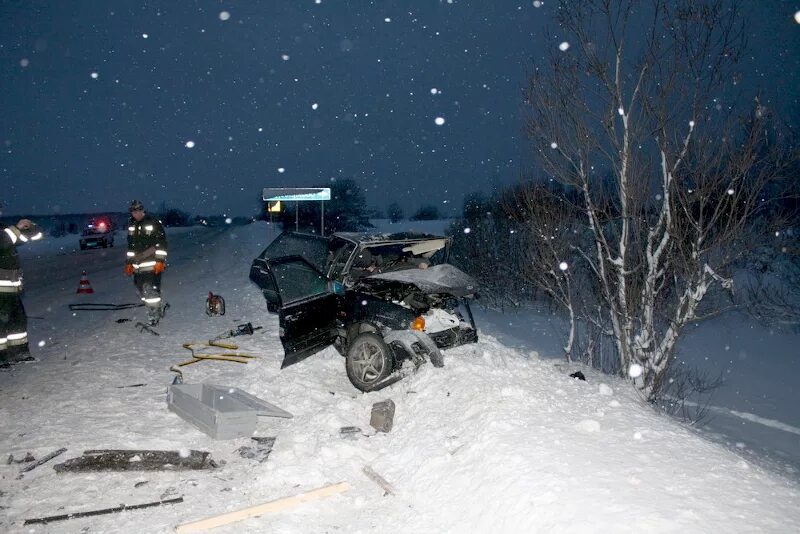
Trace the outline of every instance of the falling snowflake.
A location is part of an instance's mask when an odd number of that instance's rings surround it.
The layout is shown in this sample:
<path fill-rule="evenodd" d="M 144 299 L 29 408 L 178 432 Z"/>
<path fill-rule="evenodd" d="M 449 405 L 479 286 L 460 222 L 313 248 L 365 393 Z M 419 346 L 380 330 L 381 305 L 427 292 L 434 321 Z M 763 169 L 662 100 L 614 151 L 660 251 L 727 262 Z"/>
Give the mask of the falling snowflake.
<path fill-rule="evenodd" d="M 149 35 L 147 33 L 143 33 L 141 38 L 148 39 Z"/>
<path fill-rule="evenodd" d="M 641 365 L 637 364 L 632 364 L 629 368 L 628 373 L 631 378 L 637 378 L 641 376 L 643 372 L 643 369 Z"/>
<path fill-rule="evenodd" d="M 695 121 L 691 120 L 690 119 L 689 124 L 690 128 L 693 128 L 695 125 Z"/>
<path fill-rule="evenodd" d="M 230 13 L 226 11 L 221 11 L 219 14 L 219 19 L 222 21 L 226 21 L 230 19 Z"/>
<path fill-rule="evenodd" d="M 39 348 L 40 347 L 44 347 L 46 343 L 44 340 L 40 340 L 38 343 Z"/>
<path fill-rule="evenodd" d="M 563 52 L 568 50 L 570 47 L 570 45 L 567 41 L 563 42 L 559 45 L 559 49 Z"/>
<path fill-rule="evenodd" d="M 618 112 L 620 116 L 624 116 L 624 108 L 620 106 L 618 109 Z"/>
<path fill-rule="evenodd" d="M 539 0 L 534 0 L 533 3 L 533 7 L 538 8 L 540 8 L 543 4 L 543 2 Z"/>
<path fill-rule="evenodd" d="M 560 262 L 559 267 L 559 268 L 561 271 L 565 271 L 568 269 L 568 265 L 567 262 Z"/>
<path fill-rule="evenodd" d="M 282 54 L 281 56 L 282 60 L 287 61 L 291 58 L 290 57 L 288 54 Z"/>
<path fill-rule="evenodd" d="M 190 149 L 195 147 L 195 142 L 191 140 L 187 141 L 186 140 L 185 146 L 186 148 L 190 148 Z"/>
<path fill-rule="evenodd" d="M 731 188 L 727 190 L 727 194 L 730 196 L 734 195 L 734 191 L 735 192 L 733 188 Z"/>
<path fill-rule="evenodd" d="M 283 173 L 285 172 L 285 168 L 282 167 L 277 169 L 278 173 Z"/>
<path fill-rule="evenodd" d="M 800 10 L 794 14 L 794 18 L 797 23 L 800 24 Z"/>
<path fill-rule="evenodd" d="M 384 20 L 385 23 L 389 23 L 391 22 L 391 18 L 389 17 L 385 17 Z"/>
<path fill-rule="evenodd" d="M 463 230 L 464 235 L 465 234 L 469 234 L 471 232 L 471 228 L 467 227 L 466 226 Z"/>
<path fill-rule="evenodd" d="M 436 125 L 440 126 L 444 124 L 445 123 L 445 119 L 442 117 L 436 117 L 434 122 L 435 122 Z"/>
<path fill-rule="evenodd" d="M 20 60 L 20 64 L 24 69 L 24 67 L 28 67 L 30 63 L 28 58 L 23 58 Z"/>
<path fill-rule="evenodd" d="M 99 76 L 97 72 L 92 72 L 90 75 L 92 79 L 98 79 Z"/>
<path fill-rule="evenodd" d="M 311 107 L 313 111 L 318 109 L 318 103 L 313 103 Z"/>
<path fill-rule="evenodd" d="M 432 88 L 430 91 L 431 94 L 435 95 L 439 93 L 439 90 L 436 88 Z"/>
<path fill-rule="evenodd" d="M 232 222 L 232 218 L 228 217 L 225 219 L 225 223 L 227 224 L 231 224 Z"/>
<path fill-rule="evenodd" d="M 558 148 L 558 144 L 556 142 L 552 142 L 550 146 L 552 149 L 556 149 Z"/>

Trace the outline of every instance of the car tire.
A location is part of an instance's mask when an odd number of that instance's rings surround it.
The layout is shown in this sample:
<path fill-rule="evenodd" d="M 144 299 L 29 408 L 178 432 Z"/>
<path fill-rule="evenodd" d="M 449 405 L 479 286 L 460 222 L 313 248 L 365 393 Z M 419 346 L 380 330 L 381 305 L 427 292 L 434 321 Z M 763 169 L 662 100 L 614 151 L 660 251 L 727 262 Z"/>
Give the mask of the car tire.
<path fill-rule="evenodd" d="M 393 369 L 393 359 L 390 349 L 379 335 L 370 332 L 358 335 L 347 348 L 345 363 L 347 375 L 352 384 L 358 389 L 365 392 L 371 391 L 377 385 L 390 375 Z"/>

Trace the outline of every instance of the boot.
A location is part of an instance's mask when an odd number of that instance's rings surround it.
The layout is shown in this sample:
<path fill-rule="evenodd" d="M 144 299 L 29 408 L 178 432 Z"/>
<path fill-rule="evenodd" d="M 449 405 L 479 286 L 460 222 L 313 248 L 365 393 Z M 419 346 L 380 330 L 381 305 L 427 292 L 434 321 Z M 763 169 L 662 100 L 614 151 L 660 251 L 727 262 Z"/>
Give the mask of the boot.
<path fill-rule="evenodd" d="M 148 324 L 151 326 L 157 326 L 162 316 L 160 307 L 148 307 Z"/>
<path fill-rule="evenodd" d="M 8 347 L 7 349 L 3 351 L 3 356 L 8 363 L 26 362 L 36 360 L 30 355 L 28 343 L 26 343 L 21 345 Z"/>

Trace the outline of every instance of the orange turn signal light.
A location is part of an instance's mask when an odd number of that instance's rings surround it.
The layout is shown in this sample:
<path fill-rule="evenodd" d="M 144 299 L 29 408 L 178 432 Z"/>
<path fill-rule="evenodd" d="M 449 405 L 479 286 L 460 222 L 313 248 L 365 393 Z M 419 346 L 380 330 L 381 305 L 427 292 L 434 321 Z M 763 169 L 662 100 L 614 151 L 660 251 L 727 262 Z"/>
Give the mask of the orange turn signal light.
<path fill-rule="evenodd" d="M 424 317 L 420 316 L 417 316 L 412 322 L 410 326 L 412 330 L 423 331 L 424 331 L 425 327 L 425 321 Z"/>

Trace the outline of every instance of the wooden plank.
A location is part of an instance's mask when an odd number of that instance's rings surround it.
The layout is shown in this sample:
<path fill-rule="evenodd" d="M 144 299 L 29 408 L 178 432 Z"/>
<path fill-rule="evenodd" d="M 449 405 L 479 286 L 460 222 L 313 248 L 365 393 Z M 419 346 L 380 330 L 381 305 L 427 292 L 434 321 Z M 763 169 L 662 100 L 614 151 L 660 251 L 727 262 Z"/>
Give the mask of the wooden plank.
<path fill-rule="evenodd" d="M 246 508 L 236 511 L 177 526 L 175 532 L 182 533 L 200 532 L 202 531 L 270 513 L 287 509 L 302 503 L 341 493 L 349 489 L 349 484 L 345 482 L 340 482 L 297 495 Z"/>
<path fill-rule="evenodd" d="M 364 466 L 362 470 L 367 477 L 377 484 L 388 494 L 395 495 L 396 491 L 391 484 L 369 466 Z"/>

